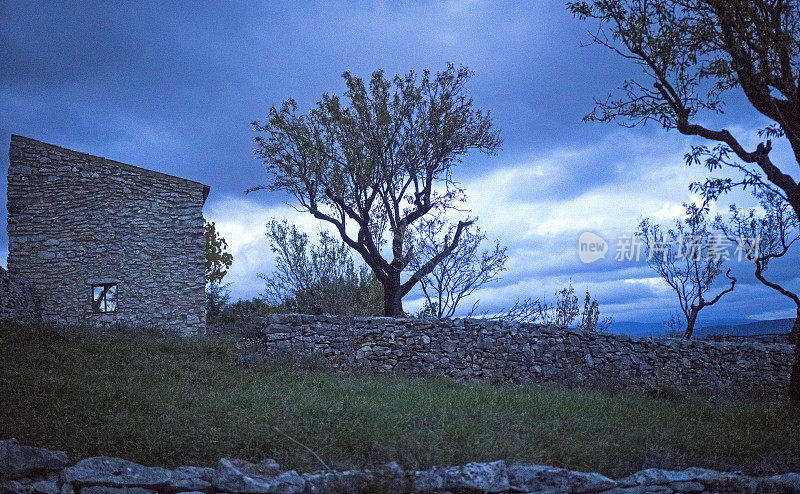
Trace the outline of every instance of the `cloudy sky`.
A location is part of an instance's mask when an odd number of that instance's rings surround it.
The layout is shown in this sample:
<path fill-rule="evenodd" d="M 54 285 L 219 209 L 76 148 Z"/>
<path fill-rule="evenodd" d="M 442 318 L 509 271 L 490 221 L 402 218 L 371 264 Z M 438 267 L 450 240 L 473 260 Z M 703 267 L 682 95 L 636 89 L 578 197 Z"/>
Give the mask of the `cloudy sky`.
<path fill-rule="evenodd" d="M 548 296 L 571 280 L 578 291 L 589 290 L 601 303 L 601 311 L 619 321 L 660 322 L 677 309 L 675 297 L 645 264 L 615 261 L 616 237 L 633 231 L 644 216 L 669 224 L 682 212 L 682 203 L 693 200 L 687 185 L 705 176 L 701 168 L 687 168 L 681 159 L 693 141 L 653 126 L 633 129 L 581 122 L 594 97 L 602 97 L 637 70 L 601 47 L 584 47 L 589 26 L 570 17 L 563 1 L 526 2 L 486 0 L 366 2 L 232 1 L 204 2 L 0 2 L 0 144 L 7 147 L 12 133 L 207 183 L 213 189 L 204 210 L 207 218 L 216 222 L 236 260 L 226 280 L 234 298 L 251 298 L 263 289 L 257 274 L 271 271 L 272 261 L 263 228 L 270 218 L 287 218 L 312 235 L 322 227 L 309 215 L 295 211 L 289 198 L 277 193 L 244 194 L 244 189 L 267 181 L 263 164 L 254 158 L 251 121 L 264 117 L 270 107 L 292 97 L 306 111 L 326 92 L 343 93 L 342 71 L 365 77 L 380 68 L 391 74 L 423 69 L 442 70 L 448 62 L 467 66 L 476 73 L 468 86 L 477 106 L 490 110 L 506 142 L 496 157 L 468 156 L 454 174 L 468 193 L 468 207 L 488 236 L 508 247 L 510 257 L 503 278 L 477 295 L 482 308 L 491 312 L 520 298 Z M 733 266 L 739 280 L 736 291 L 704 314 L 706 321 L 792 317 L 791 305 L 755 281 L 747 264 Z M 746 107 L 740 95 L 732 94 L 726 114 L 706 123 L 726 126 L 751 145 L 764 121 Z M 590 264 L 579 262 L 577 237 L 587 229 L 607 238 L 611 248 L 606 258 Z M 800 288 L 796 256 L 770 268 L 775 278 Z M 412 293 L 405 302 L 407 311 L 420 308 L 419 294 Z M 739 195 L 712 206 L 723 213 L 731 199 L 745 205 L 747 198 Z M 7 235 L 0 235 L 0 262 L 6 262 Z M 773 157 L 790 159 L 780 144 Z M 2 214 L 0 228 L 5 231 L 6 217 Z M 0 202 L 5 213 L 5 187 Z"/>

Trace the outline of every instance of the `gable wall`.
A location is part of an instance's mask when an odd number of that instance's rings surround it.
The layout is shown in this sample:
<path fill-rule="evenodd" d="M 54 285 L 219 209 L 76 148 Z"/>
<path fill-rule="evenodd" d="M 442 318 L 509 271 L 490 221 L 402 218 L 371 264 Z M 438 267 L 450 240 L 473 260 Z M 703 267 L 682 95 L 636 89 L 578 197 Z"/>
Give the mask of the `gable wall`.
<path fill-rule="evenodd" d="M 114 324 L 119 323 L 147 326 L 181 334 L 194 334 L 204 330 L 204 245 L 202 208 L 207 190 L 202 184 L 65 149 L 18 136 L 12 136 L 9 158 L 8 185 L 8 224 L 9 246 L 8 271 L 31 282 L 44 320 L 62 323 Z M 104 282 L 118 283 L 118 312 L 110 314 L 92 313 L 91 284 Z"/>

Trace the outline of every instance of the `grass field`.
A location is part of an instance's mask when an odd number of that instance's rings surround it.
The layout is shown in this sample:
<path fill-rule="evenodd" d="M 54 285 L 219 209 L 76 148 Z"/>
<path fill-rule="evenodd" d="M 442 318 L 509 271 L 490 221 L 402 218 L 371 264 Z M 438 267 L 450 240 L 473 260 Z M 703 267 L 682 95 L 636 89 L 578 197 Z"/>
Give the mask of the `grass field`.
<path fill-rule="evenodd" d="M 394 460 L 407 468 L 498 459 L 548 464 L 620 477 L 646 467 L 686 467 L 691 465 L 765 473 L 800 469 L 800 415 L 781 403 L 758 398 L 694 397 L 660 400 L 623 392 L 465 383 L 445 378 L 415 379 L 399 376 L 344 375 L 277 361 L 245 366 L 237 356 L 233 339 L 185 339 L 86 332 L 34 333 L 0 327 L 0 437 L 17 437 L 20 442 L 64 450 L 72 461 L 95 455 L 120 456 L 143 464 L 169 466 L 193 464 L 213 467 L 221 456 L 246 459 L 275 458 L 284 466 L 304 471 L 321 468 L 309 453 L 276 431 L 275 427 L 308 446 L 333 467 L 370 466 Z"/>

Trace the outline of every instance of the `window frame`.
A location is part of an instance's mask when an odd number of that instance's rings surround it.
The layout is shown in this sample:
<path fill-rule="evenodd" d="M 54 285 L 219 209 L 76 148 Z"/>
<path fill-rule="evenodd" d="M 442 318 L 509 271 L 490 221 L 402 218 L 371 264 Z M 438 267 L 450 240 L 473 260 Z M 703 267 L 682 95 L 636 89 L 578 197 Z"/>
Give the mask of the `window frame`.
<path fill-rule="evenodd" d="M 96 314 L 112 314 L 118 312 L 118 296 L 119 284 L 116 282 L 111 282 L 107 283 L 91 283 L 91 300 L 92 312 Z M 95 288 L 102 288 L 101 298 L 99 300 L 95 300 Z M 108 310 L 109 300 L 113 300 L 114 310 Z"/>

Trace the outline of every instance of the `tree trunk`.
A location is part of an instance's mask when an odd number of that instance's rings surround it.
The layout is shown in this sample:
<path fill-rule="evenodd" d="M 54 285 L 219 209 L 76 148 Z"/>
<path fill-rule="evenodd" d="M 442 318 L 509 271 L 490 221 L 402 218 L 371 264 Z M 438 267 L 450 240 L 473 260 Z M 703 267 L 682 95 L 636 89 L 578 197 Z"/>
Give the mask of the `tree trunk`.
<path fill-rule="evenodd" d="M 383 286 L 384 290 L 384 315 L 387 317 L 396 317 L 394 318 L 404 317 L 404 313 L 402 303 L 402 292 L 399 274 L 396 276 L 392 276 L 387 279 Z"/>
<path fill-rule="evenodd" d="M 692 338 L 692 336 L 697 317 L 699 310 L 697 310 L 693 307 L 687 319 L 687 325 L 686 330 L 683 337 L 684 339 L 688 339 Z"/>
<path fill-rule="evenodd" d="M 789 388 L 788 390 L 790 401 L 796 408 L 800 406 L 800 338 L 795 337 L 794 343 L 795 347 L 794 356 L 794 361 L 791 374 Z M 792 329 L 792 334 L 798 336 L 800 329 L 800 308 L 798 308 L 798 314 Z"/>

